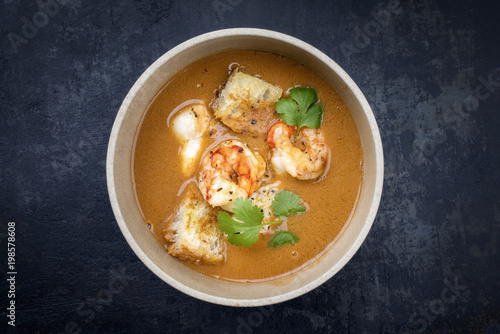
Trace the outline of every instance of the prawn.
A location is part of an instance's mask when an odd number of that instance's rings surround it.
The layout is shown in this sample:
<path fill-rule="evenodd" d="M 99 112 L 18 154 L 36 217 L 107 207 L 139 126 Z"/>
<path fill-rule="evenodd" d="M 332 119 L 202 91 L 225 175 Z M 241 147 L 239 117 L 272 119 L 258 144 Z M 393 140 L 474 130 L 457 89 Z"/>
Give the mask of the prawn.
<path fill-rule="evenodd" d="M 206 107 L 202 104 L 190 104 L 178 111 L 171 123 L 173 130 L 181 145 L 180 153 L 179 151 L 182 172 L 186 175 L 192 175 L 195 171 L 197 162 L 199 159 L 203 138 L 209 126 L 210 120 Z"/>
<path fill-rule="evenodd" d="M 281 174 L 286 171 L 292 176 L 301 180 L 308 180 L 317 178 L 323 173 L 328 157 L 328 149 L 325 143 L 323 134 L 320 128 L 314 129 L 303 127 L 300 131 L 298 136 L 294 138 L 292 136 L 297 129 L 280 121 L 271 126 L 268 131 L 267 140 L 268 144 L 272 147 L 271 163 L 276 173 Z"/>
<path fill-rule="evenodd" d="M 201 166 L 198 185 L 201 192 L 208 203 L 214 207 L 218 206 L 227 211 L 232 211 L 234 200 L 239 197 L 250 197 L 259 186 L 266 169 L 266 164 L 260 154 L 249 149 L 247 145 L 235 140 L 227 140 L 221 143 L 207 154 L 203 160 Z"/>

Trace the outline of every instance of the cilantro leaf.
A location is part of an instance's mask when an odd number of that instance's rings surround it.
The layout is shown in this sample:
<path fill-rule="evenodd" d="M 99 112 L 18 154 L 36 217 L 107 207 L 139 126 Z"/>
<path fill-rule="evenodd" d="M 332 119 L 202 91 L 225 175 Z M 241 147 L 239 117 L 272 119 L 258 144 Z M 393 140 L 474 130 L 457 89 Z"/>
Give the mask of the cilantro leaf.
<path fill-rule="evenodd" d="M 261 223 L 265 215 L 257 205 L 252 205 L 252 201 L 247 198 L 239 197 L 234 200 L 234 220 L 226 211 L 220 211 L 217 218 L 218 220 L 220 230 L 227 234 L 227 239 L 229 243 L 238 246 L 244 246 L 249 247 L 256 243 L 258 239 L 260 230 L 263 225 L 268 225 L 282 222 L 279 221 L 263 224 Z"/>
<path fill-rule="evenodd" d="M 257 242 L 258 238 L 258 231 L 260 230 L 260 226 L 249 226 L 242 222 L 236 221 L 225 211 L 220 211 L 217 217 L 221 231 L 227 234 L 227 240 L 232 244 L 237 246 L 241 246 L 243 245 L 247 247 L 251 246 Z M 255 234 L 255 229 L 257 231 Z"/>
<path fill-rule="evenodd" d="M 312 104 L 318 100 L 318 96 L 316 92 L 313 88 L 309 87 L 304 88 L 296 87 L 290 90 L 290 97 L 297 102 L 297 103 L 299 107 L 299 112 L 303 112 L 305 113 L 311 105 Z"/>
<path fill-rule="evenodd" d="M 321 125 L 322 121 L 323 109 L 321 105 L 319 104 L 314 104 L 308 109 L 307 113 L 307 117 L 304 117 L 302 121 L 302 126 L 304 126 L 312 129 L 313 128 L 319 128 Z"/>
<path fill-rule="evenodd" d="M 315 103 L 318 99 L 317 91 L 310 87 L 295 87 L 290 90 L 290 98 L 283 98 L 278 101 L 276 105 L 276 110 L 280 115 L 283 121 L 290 126 L 297 126 L 297 135 L 301 128 L 305 126 L 311 128 L 317 128 L 321 126 L 323 111 L 321 104 Z"/>
<path fill-rule="evenodd" d="M 289 244 L 294 244 L 298 242 L 299 238 L 290 232 L 284 231 L 282 231 L 278 233 L 269 241 L 268 245 L 273 247 L 275 248 L 282 245 Z"/>
<path fill-rule="evenodd" d="M 264 213 L 261 210 L 257 205 L 252 205 L 253 203 L 249 198 L 238 197 L 235 201 L 233 210 L 235 218 L 244 222 L 249 225 L 254 226 L 260 226 L 264 217 Z"/>
<path fill-rule="evenodd" d="M 292 192 L 285 190 L 281 190 L 275 197 L 272 203 L 273 213 L 276 217 L 285 216 L 289 216 L 290 214 L 294 214 L 306 211 L 306 208 L 300 204 L 301 200 L 299 196 Z"/>
<path fill-rule="evenodd" d="M 296 125 L 299 121 L 299 114 L 297 111 L 297 104 L 290 98 L 282 98 L 277 102 L 276 107 L 277 112 L 279 113 L 283 121 L 287 124 L 291 126 Z"/>

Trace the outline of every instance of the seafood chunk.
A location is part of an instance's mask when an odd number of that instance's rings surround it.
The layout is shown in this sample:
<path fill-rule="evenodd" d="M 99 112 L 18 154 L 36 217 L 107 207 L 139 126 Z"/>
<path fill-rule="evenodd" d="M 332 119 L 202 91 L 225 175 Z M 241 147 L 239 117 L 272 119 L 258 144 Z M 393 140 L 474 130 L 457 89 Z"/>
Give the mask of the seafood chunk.
<path fill-rule="evenodd" d="M 189 261 L 198 264 L 204 263 L 211 264 L 219 264 L 223 262 L 224 236 L 218 226 L 217 215 L 217 211 L 208 204 L 203 198 L 197 189 L 189 188 L 187 193 L 181 205 L 177 210 L 173 219 L 166 231 L 165 238 L 168 242 L 172 243 L 167 249 L 169 254 L 184 261 Z"/>
<path fill-rule="evenodd" d="M 207 131 L 210 121 L 206 107 L 202 104 L 193 104 L 187 106 L 180 110 L 172 121 L 171 125 L 175 133 L 181 144 L 180 158 L 181 162 L 181 168 L 184 175 L 191 175 L 195 171 L 200 152 L 203 136 Z"/>
<path fill-rule="evenodd" d="M 239 197 L 250 197 L 253 192 L 259 187 L 266 168 L 266 163 L 259 153 L 251 151 L 246 144 L 236 140 L 227 140 L 221 143 L 207 154 L 202 161 L 198 185 L 202 194 L 209 204 L 215 207 L 218 206 L 228 211 L 232 211 L 234 200 Z"/>
<path fill-rule="evenodd" d="M 221 92 L 213 107 L 216 117 L 221 119 L 222 122 L 234 131 L 243 134 L 250 134 L 256 137 L 261 134 L 265 134 L 268 126 L 276 117 L 275 108 L 276 103 L 281 97 L 283 90 L 280 88 L 255 77 L 246 74 L 235 69 L 230 76 L 224 88 Z"/>
<path fill-rule="evenodd" d="M 276 220 L 276 218 L 273 213 L 272 204 L 275 198 L 276 194 L 278 194 L 281 189 L 281 184 L 280 180 L 275 182 L 261 187 L 253 193 L 251 197 L 253 204 L 259 206 L 263 210 L 264 216 L 262 223 L 267 223 Z M 260 233 L 267 233 L 274 231 L 273 226 L 269 225 L 266 225 L 261 227 Z"/>
<path fill-rule="evenodd" d="M 297 137 L 293 138 L 294 129 L 283 122 L 279 121 L 271 126 L 268 132 L 267 140 L 272 149 L 271 163 L 275 172 L 280 175 L 286 171 L 292 176 L 301 180 L 308 180 L 318 178 L 324 171 L 328 159 L 329 153 L 328 149 L 325 143 L 323 134 L 320 128 L 314 129 L 303 127 Z"/>

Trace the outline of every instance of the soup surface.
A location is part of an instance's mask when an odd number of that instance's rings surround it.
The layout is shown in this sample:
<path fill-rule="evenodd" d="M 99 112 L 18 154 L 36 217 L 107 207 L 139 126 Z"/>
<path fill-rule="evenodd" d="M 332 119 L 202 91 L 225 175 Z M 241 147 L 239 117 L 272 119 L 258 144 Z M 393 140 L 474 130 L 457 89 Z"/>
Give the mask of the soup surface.
<path fill-rule="evenodd" d="M 187 177 L 180 172 L 181 164 L 179 155 L 180 145 L 168 123 L 173 114 L 179 107 L 191 103 L 204 103 L 214 119 L 211 107 L 215 96 L 235 68 L 247 74 L 257 77 L 282 88 L 285 96 L 287 90 L 295 86 L 312 87 L 316 90 L 324 110 L 322 128 L 330 154 L 325 173 L 318 179 L 305 181 L 296 179 L 288 175 L 280 176 L 282 188 L 297 193 L 305 203 L 307 212 L 287 218 L 287 228 L 300 239 L 297 243 L 272 248 L 268 244 L 273 234 L 261 234 L 257 243 L 250 247 L 234 246 L 226 242 L 224 264 L 215 265 L 184 263 L 189 267 L 208 276 L 228 280 L 246 282 L 267 280 L 290 274 L 318 259 L 334 242 L 349 222 L 356 206 L 361 189 L 363 176 L 363 154 L 359 134 L 350 112 L 337 92 L 320 76 L 301 64 L 284 56 L 266 52 L 243 50 L 233 50 L 216 54 L 195 62 L 178 73 L 160 90 L 146 111 L 137 135 L 134 151 L 133 178 L 137 199 L 147 226 L 161 244 L 168 247 L 164 237 L 165 231 L 180 203 L 183 193 L 191 187 L 197 190 L 197 172 Z M 270 169 L 270 149 L 264 138 L 235 133 L 219 122 L 203 142 L 203 149 L 227 137 L 236 138 L 248 144 L 251 149 L 260 153 Z M 268 183 L 278 180 L 274 175 Z"/>

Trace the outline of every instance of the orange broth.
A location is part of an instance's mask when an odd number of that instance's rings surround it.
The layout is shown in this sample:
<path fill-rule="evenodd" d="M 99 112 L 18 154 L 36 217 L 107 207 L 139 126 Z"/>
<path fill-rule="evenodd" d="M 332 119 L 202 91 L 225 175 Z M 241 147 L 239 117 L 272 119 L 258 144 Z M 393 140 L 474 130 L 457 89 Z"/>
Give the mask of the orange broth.
<path fill-rule="evenodd" d="M 234 246 L 226 242 L 225 261 L 222 265 L 213 265 L 184 263 L 193 270 L 220 279 L 245 282 L 268 280 L 287 275 L 313 262 L 332 245 L 348 223 L 356 207 L 363 180 L 363 153 L 359 133 L 350 112 L 337 92 L 319 75 L 303 65 L 284 56 L 266 52 L 243 50 L 231 50 L 206 57 L 190 65 L 175 75 L 158 93 L 147 109 L 136 138 L 133 161 L 133 176 L 136 195 L 145 222 L 159 242 L 167 248 L 163 233 L 179 205 L 186 187 L 196 187 L 196 174 L 186 177 L 181 173 L 179 156 L 180 144 L 167 124 L 170 115 L 179 105 L 191 100 L 201 100 L 207 107 L 213 119 L 213 110 L 209 107 L 216 93 L 227 80 L 231 70 L 237 67 L 243 72 L 256 76 L 285 90 L 295 86 L 309 86 L 316 89 L 324 109 L 322 127 L 326 143 L 330 150 L 330 157 L 325 174 L 319 180 L 301 181 L 287 175 L 280 178 L 283 188 L 297 193 L 306 204 L 307 212 L 288 218 L 288 229 L 301 239 L 294 245 L 290 244 L 274 248 L 267 245 L 273 235 L 260 235 L 258 242 L 251 247 Z M 231 135 L 247 143 L 252 150 L 258 151 L 270 167 L 270 149 L 262 136 L 257 138 L 236 133 L 219 124 L 204 144 L 205 148 L 221 139 L 223 135 Z M 276 181 L 275 176 L 269 183 Z"/>

